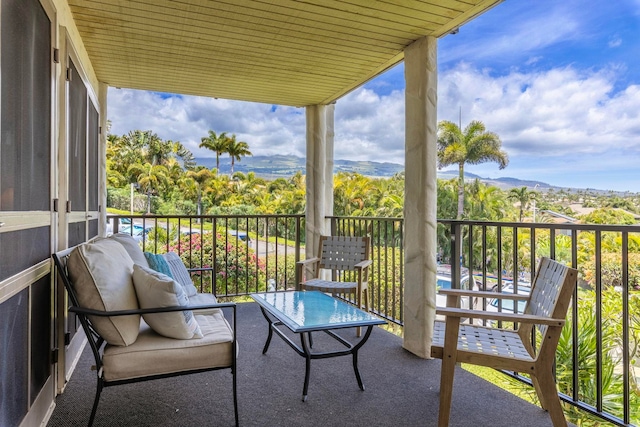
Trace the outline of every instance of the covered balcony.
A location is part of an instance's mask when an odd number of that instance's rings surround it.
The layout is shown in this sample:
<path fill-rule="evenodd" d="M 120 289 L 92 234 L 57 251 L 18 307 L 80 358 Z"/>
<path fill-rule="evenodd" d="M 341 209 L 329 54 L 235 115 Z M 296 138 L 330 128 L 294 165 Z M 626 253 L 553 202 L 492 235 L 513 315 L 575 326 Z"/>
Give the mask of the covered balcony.
<path fill-rule="evenodd" d="M 631 288 L 629 253 L 634 251 L 632 241 L 640 236 L 639 226 L 600 226 L 596 225 L 439 220 L 440 261 L 439 282 L 449 274 L 452 288 L 469 286 L 467 266 L 497 256 L 497 270 L 488 262 L 480 262 L 481 268 L 472 268 L 476 289 L 507 292 L 513 285 L 525 292 L 532 279 L 530 266 L 539 256 L 550 256 L 576 266 L 580 273 L 580 288 L 575 294 L 564 339 L 558 349 L 556 370 L 560 395 L 569 420 L 577 424 L 595 422 L 636 426 L 637 359 L 639 295 Z M 322 382 L 317 398 L 335 410 L 329 424 L 354 420 L 357 425 L 431 425 L 435 423 L 440 361 L 419 358 L 402 349 L 403 308 L 405 276 L 402 264 L 405 233 L 402 218 L 329 217 L 331 235 L 371 237 L 372 270 L 370 280 L 371 311 L 388 322 L 388 327 L 376 330 L 360 355 L 367 388 L 363 395 L 343 395 L 349 390 L 358 391 L 348 359 L 316 362 L 312 369 L 312 384 Z M 179 253 L 187 266 L 194 269 L 193 280 L 205 293 L 214 288 L 218 298 L 242 301 L 252 292 L 279 292 L 296 289 L 295 262 L 305 257 L 304 215 L 239 216 L 108 216 L 112 232 L 122 222 L 124 232 L 137 233 L 128 224 L 137 224 L 136 230 L 148 230 L 137 237 L 146 251 L 161 253 L 171 250 Z M 280 342 L 276 353 L 260 354 L 268 329 L 256 305 L 250 302 L 241 305 L 238 322 L 243 343 L 239 366 L 241 378 L 252 378 L 252 383 L 240 387 L 241 419 L 253 420 L 268 404 L 271 415 L 264 414 L 265 420 L 285 410 L 294 414 L 275 423 L 279 425 L 314 425 L 326 406 L 292 409 L 299 402 L 304 362 Z M 523 417 L 522 425 L 551 425 L 543 410 L 460 368 L 457 375 L 452 425 L 510 425 L 515 417 Z M 79 416 L 74 409 L 80 404 L 88 414 L 94 373 L 79 367 L 69 383 L 69 395 L 61 395 L 50 426 L 59 426 Z M 513 371 L 490 375 L 509 390 L 534 396 L 529 378 Z M 115 390 L 106 395 L 103 416 L 130 417 L 136 410 L 124 414 L 118 410 L 121 399 Z M 187 399 L 179 404 L 189 412 L 174 419 L 178 425 L 185 416 L 197 423 L 201 414 Z M 475 303 L 475 308 L 511 311 L 513 307 L 498 307 L 497 300 Z M 153 385 L 136 385 L 141 394 L 155 393 Z M 233 416 L 218 406 L 209 413 L 222 417 Z M 617 276 L 621 285 L 614 289 L 602 285 Z M 619 258 L 617 272 L 610 271 L 612 257 Z M 173 380 L 177 387 L 188 387 L 189 380 Z M 609 245 L 614 239 L 622 243 L 614 252 Z M 91 363 L 88 351 L 80 363 Z M 277 361 L 288 360 L 279 372 Z M 209 380 L 220 384 L 220 374 Z M 158 415 L 148 417 L 151 426 Z M 231 409 L 229 395 L 223 399 Z M 411 378 L 422 378 L 417 386 Z M 431 404 L 422 399 L 431 395 Z M 513 271 L 521 271 L 515 281 Z M 339 377 L 340 385 L 330 382 Z M 275 397 L 266 390 L 277 390 Z M 354 337 L 350 329 L 345 336 Z"/>
<path fill-rule="evenodd" d="M 435 316 L 438 230 L 436 215 L 436 122 L 437 41 L 495 5 L 500 0 L 373 2 L 309 1 L 245 1 L 241 2 L 146 0 L 2 0 L 0 40 L 2 143 L 0 147 L 0 307 L 0 425 L 36 426 L 51 420 L 58 401 L 63 412 L 65 395 L 85 361 L 82 355 L 86 340 L 68 309 L 68 297 L 53 277 L 50 254 L 107 234 L 105 158 L 108 123 L 107 88 L 118 87 L 250 101 L 305 108 L 307 122 L 306 212 L 303 218 L 294 218 L 294 234 L 284 237 L 293 244 L 268 241 L 268 231 L 263 234 L 265 264 L 281 262 L 270 250 L 292 250 L 294 259 L 312 255 L 321 234 L 352 233 L 358 226 L 342 228 L 339 221 L 332 221 L 333 125 L 334 102 L 400 61 L 405 61 L 406 97 L 406 177 L 404 221 L 400 227 L 384 228 L 395 237 L 392 243 L 376 242 L 393 253 L 393 263 L 378 270 L 374 312 L 403 326 L 403 339 L 377 332 L 376 343 L 416 365 L 438 366 L 428 360 Z M 629 336 L 622 340 L 624 383 L 622 409 L 608 418 L 621 425 L 630 424 Z M 208 273 L 218 295 L 233 297 L 270 286 L 270 281 L 221 282 L 225 290 L 217 289 L 219 269 Z M 405 403 L 426 406 L 411 419 L 432 418 L 436 407 L 430 408 L 428 378 Z M 469 245 L 468 256 L 452 245 L 453 282 L 460 280 L 461 260 L 473 261 L 477 247 Z M 486 225 L 452 222 L 450 238 L 459 240 Z M 501 391 L 469 377 L 469 399 Z M 252 386 L 256 381 L 248 372 L 242 387 L 245 407 L 255 403 L 250 394 L 268 392 Z M 541 425 L 549 422 L 542 411 L 517 400 L 518 413 L 540 413 Z M 604 414 L 602 393 L 595 393 L 596 399 L 585 403 L 588 410 Z M 288 289 L 290 278 L 285 267 L 284 277 L 274 276 L 273 291 Z M 366 393 L 355 394 L 357 411 L 370 411 Z M 233 230 L 251 232 L 254 217 L 235 224 Z M 240 417 L 246 423 L 261 424 L 258 411 Z M 567 398 L 581 405 L 577 374 L 573 394 Z M 394 361 L 370 359 L 377 372 Z M 124 424 L 136 424 L 135 412 L 122 413 Z M 322 401 L 322 413 L 330 414 L 332 401 Z M 596 371 L 596 390 L 600 390 L 603 372 Z M 154 251 L 162 246 L 162 239 L 154 238 Z M 224 238 L 237 240 L 240 235 L 225 233 Z M 577 265 L 575 254 L 564 261 Z M 511 246 L 515 268 L 517 246 Z M 374 375 L 365 374 L 373 389 Z M 621 267 L 629 266 L 623 251 Z M 256 250 L 260 254 L 260 240 L 255 236 Z M 198 405 L 204 407 L 211 403 L 202 398 Z M 549 256 L 557 255 L 551 242 Z M 470 384 L 483 384 L 476 391 Z M 423 375 L 409 379 L 420 382 Z M 407 383 L 405 393 L 414 387 Z"/>

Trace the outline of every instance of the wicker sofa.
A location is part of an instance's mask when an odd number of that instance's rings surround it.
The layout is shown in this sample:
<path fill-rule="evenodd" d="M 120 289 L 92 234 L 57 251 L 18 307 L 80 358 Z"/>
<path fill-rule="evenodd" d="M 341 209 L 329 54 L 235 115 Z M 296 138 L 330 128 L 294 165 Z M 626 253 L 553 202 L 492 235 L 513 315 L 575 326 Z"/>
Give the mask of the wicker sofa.
<path fill-rule="evenodd" d="M 163 272 L 154 270 L 135 240 L 125 234 L 117 235 L 76 246 L 52 255 L 59 281 L 63 282 L 71 301 L 70 311 L 77 314 L 94 356 L 97 376 L 97 389 L 88 425 L 93 425 L 101 392 L 104 387 L 226 368 L 231 369 L 235 424 L 238 425 L 236 374 L 237 341 L 236 336 L 236 308 L 234 303 L 218 303 L 214 295 L 197 293 L 184 266 L 174 263 L 168 271 Z"/>

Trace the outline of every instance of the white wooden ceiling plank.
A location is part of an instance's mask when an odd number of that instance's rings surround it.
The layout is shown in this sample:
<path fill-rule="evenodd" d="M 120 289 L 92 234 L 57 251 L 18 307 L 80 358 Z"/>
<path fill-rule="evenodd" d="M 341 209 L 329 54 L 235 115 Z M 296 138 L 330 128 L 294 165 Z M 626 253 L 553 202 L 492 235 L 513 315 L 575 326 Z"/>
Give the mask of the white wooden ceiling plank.
<path fill-rule="evenodd" d="M 193 0 L 174 0 L 170 3 L 180 10 L 197 11 L 203 15 L 218 18 L 221 11 L 227 12 L 237 19 L 243 20 L 247 17 L 255 17 L 280 23 L 285 22 L 302 21 L 308 28 L 316 24 L 320 29 L 331 25 L 331 30 L 339 32 L 361 30 L 370 37 L 377 33 L 384 34 L 385 38 L 394 34 L 398 37 L 403 38 L 411 37 L 413 32 L 406 29 L 408 23 L 388 19 L 393 15 L 382 13 L 378 16 L 374 14 L 368 15 L 357 13 L 346 14 L 342 12 L 336 13 L 333 9 L 318 5 L 319 1 L 303 2 L 299 0 L 283 0 L 279 1 L 263 0 L 223 0 L 195 5 Z M 422 25 L 423 21 L 409 15 L 406 19 L 413 21 L 415 25 Z M 141 4 L 158 4 L 158 0 L 135 0 Z M 354 22 L 358 23 L 359 27 L 348 26 Z"/>
<path fill-rule="evenodd" d="M 117 38 L 129 42 L 134 34 L 141 36 L 146 34 L 146 38 L 160 37 L 164 38 L 166 43 L 179 45 L 181 49 L 193 44 L 206 44 L 211 48 L 225 45 L 225 41 L 230 39 L 241 46 L 242 50 L 252 50 L 262 52 L 266 50 L 280 52 L 287 55 L 294 55 L 303 56 L 316 54 L 331 55 L 345 51 L 350 51 L 349 56 L 361 57 L 365 60 L 378 60 L 385 57 L 390 52 L 396 52 L 397 48 L 393 50 L 381 49 L 375 46 L 359 47 L 352 47 L 348 43 L 330 45 L 326 41 L 312 42 L 306 42 L 293 38 L 282 39 L 271 44 L 256 34 L 239 35 L 233 34 L 220 35 L 216 37 L 206 34 L 192 34 L 193 38 L 184 42 L 172 36 L 174 34 L 161 26 L 149 25 L 144 26 L 131 22 L 121 23 L 117 30 L 110 26 L 96 22 L 97 17 L 88 17 L 84 16 L 78 22 L 77 26 L 86 34 L 91 34 L 95 37 Z M 123 37 L 123 33 L 127 33 L 127 37 Z M 370 58 L 377 55 L 378 59 Z"/>
<path fill-rule="evenodd" d="M 212 52 L 210 56 L 200 56 L 197 51 L 191 52 L 175 47 L 171 48 L 160 43 L 155 43 L 136 42 L 125 45 L 118 41 L 105 40 L 97 42 L 88 42 L 86 46 L 90 52 L 95 52 L 91 58 L 109 57 L 112 61 L 117 62 L 128 57 L 144 59 L 161 57 L 170 58 L 174 61 L 186 63 L 201 62 L 219 67 L 231 68 L 246 67 L 252 67 L 267 68 L 271 70 L 288 70 L 295 69 L 299 72 L 305 71 L 311 74 L 337 76 L 335 77 L 352 78 L 356 74 L 370 68 L 371 63 L 363 63 L 359 61 L 355 61 L 346 54 L 341 62 L 341 68 L 336 68 L 334 60 L 327 58 L 304 58 L 302 62 L 285 56 L 281 61 L 277 56 L 266 58 L 249 55 L 236 56 L 226 55 L 222 52 Z M 108 51 L 115 52 L 111 54 L 100 53 Z M 213 53 L 219 53 L 221 57 L 215 57 Z M 260 65 L 256 65 L 258 60 Z"/>
<path fill-rule="evenodd" d="M 167 75 L 169 79 L 191 79 L 195 77 L 200 80 L 202 79 L 217 80 L 226 80 L 250 83 L 243 76 L 228 70 L 205 73 L 211 68 L 204 66 L 201 68 L 185 67 L 178 64 L 166 64 L 162 66 L 161 61 L 157 61 L 157 64 L 152 62 L 130 64 L 126 71 L 156 70 L 154 71 L 147 71 L 146 76 L 160 76 Z M 295 73 L 290 74 L 284 73 L 280 74 L 254 73 L 253 80 L 266 81 L 279 84 L 293 88 L 298 87 L 304 87 L 308 85 L 312 85 L 317 89 L 324 89 L 332 87 L 337 82 L 340 86 L 349 82 L 343 79 L 335 78 L 327 78 L 327 76 L 309 76 L 295 78 Z M 95 61 L 106 73 L 111 72 L 117 72 L 123 69 L 106 58 Z"/>
<path fill-rule="evenodd" d="M 297 3 L 301 6 L 312 8 L 323 8 L 325 13 L 338 16 L 345 13 L 358 16 L 362 19 L 379 19 L 388 22 L 387 27 L 395 29 L 397 24 L 402 25 L 413 34 L 417 30 L 423 29 L 428 24 L 432 29 L 442 25 L 459 13 L 447 8 L 435 7 L 429 12 L 424 12 L 418 9 L 405 7 L 394 3 L 387 3 L 379 1 L 361 0 L 299 0 Z"/>
<path fill-rule="evenodd" d="M 77 25 L 80 31 L 86 33 L 90 33 L 101 39 L 107 39 L 118 40 L 125 45 L 132 43 L 155 43 L 154 40 L 174 49 L 184 50 L 186 46 L 177 44 L 172 35 L 165 32 L 160 32 L 153 28 L 143 29 L 136 25 L 122 27 L 114 34 L 113 29 L 103 27 L 88 20 L 82 20 Z M 294 42 L 287 42 L 283 48 L 269 49 L 273 54 L 282 57 L 300 57 L 323 58 L 329 55 L 339 60 L 350 58 L 355 60 L 373 64 L 378 62 L 386 56 L 374 50 L 355 49 L 345 46 L 337 46 L 333 49 Z M 229 44 L 219 45 L 210 42 L 199 36 L 189 45 L 201 48 L 204 53 L 210 53 L 224 51 L 228 54 L 235 55 L 243 55 L 251 52 L 251 43 L 257 41 L 258 37 L 251 39 L 230 39 Z M 264 47 L 259 50 L 257 44 L 253 52 L 265 52 Z"/>
<path fill-rule="evenodd" d="M 233 84 L 223 88 L 216 87 L 214 91 L 208 87 L 203 87 L 202 84 L 185 84 L 170 79 L 168 80 L 156 80 L 150 81 L 148 85 L 143 82 L 136 81 L 132 84 L 123 84 L 117 87 L 154 91 L 158 91 L 157 86 L 159 82 L 163 88 L 162 92 L 175 93 L 179 93 L 185 95 L 200 96 L 224 99 L 262 103 L 274 105 L 279 105 L 299 107 L 318 104 L 318 100 L 322 94 L 308 89 L 308 88 L 300 92 L 294 91 L 289 91 L 285 88 L 277 87 L 273 88 L 265 87 L 255 90 L 250 90 L 242 85 L 233 86 Z"/>
<path fill-rule="evenodd" d="M 478 0 L 467 1 L 451 0 L 423 0 L 419 1 L 415 0 L 378 0 L 378 2 L 387 3 L 393 6 L 401 7 L 409 11 L 414 10 L 418 12 L 439 14 L 441 16 L 455 17 L 458 13 L 463 13 L 473 7 L 478 3 Z M 449 16 L 449 13 L 444 11 L 449 11 L 454 14 Z"/>
<path fill-rule="evenodd" d="M 204 80 L 197 75 L 187 74 L 182 75 L 178 74 L 171 76 L 164 73 L 157 74 L 153 73 L 145 75 L 136 74 L 132 77 L 123 76 L 119 82 L 112 86 L 121 87 L 127 87 L 138 88 L 127 83 L 128 81 L 137 83 L 148 82 L 145 89 L 159 91 L 155 82 L 162 82 L 163 86 L 169 84 L 180 86 L 198 88 L 206 93 L 200 95 L 223 98 L 225 96 L 220 96 L 231 90 L 239 91 L 248 96 L 254 93 L 259 94 L 268 91 L 270 88 L 275 91 L 281 91 L 283 99 L 292 96 L 306 96 L 310 99 L 317 100 L 317 97 L 323 94 L 326 89 L 313 85 L 309 85 L 305 82 L 293 84 L 281 83 L 277 84 L 271 81 L 262 81 L 248 82 L 242 79 L 232 78 L 221 79 L 212 81 L 208 79 Z M 289 102 L 285 105 L 296 105 Z M 242 99 L 241 98 L 234 97 L 233 99 Z M 117 69 L 113 72 L 119 72 Z"/>
<path fill-rule="evenodd" d="M 265 14 L 259 14 L 235 13 L 231 11 L 221 11 L 209 19 L 205 15 L 186 10 L 164 9 L 156 4 L 154 0 L 149 6 L 142 4 L 143 0 L 138 0 L 127 9 L 126 14 L 121 14 L 119 7 L 107 4 L 95 4 L 93 8 L 83 8 L 83 10 L 94 10 L 94 19 L 99 17 L 108 25 L 119 25 L 118 19 L 122 22 L 130 21 L 144 27 L 149 21 L 156 21 L 167 31 L 175 30 L 179 33 L 183 33 L 186 25 L 190 31 L 208 34 L 241 32 L 262 35 L 265 39 L 282 37 L 306 40 L 315 40 L 327 43 L 339 40 L 343 43 L 349 43 L 356 47 L 370 45 L 374 45 L 380 48 L 386 47 L 394 49 L 404 45 L 413 37 L 412 33 L 405 32 L 403 37 L 393 36 L 386 33 L 381 33 L 379 28 L 373 27 L 372 31 L 358 31 L 354 26 L 322 24 L 313 25 L 314 21 L 297 19 L 287 23 L 284 15 L 272 14 L 272 20 Z M 212 18 L 218 19 L 223 25 L 213 25 Z M 72 8 L 73 11 L 80 13 L 78 8 Z"/>
<path fill-rule="evenodd" d="M 380 33 L 389 36 L 395 35 L 402 38 L 411 37 L 414 33 L 412 26 L 421 27 L 428 23 L 438 26 L 444 23 L 447 19 L 430 20 L 431 16 L 426 15 L 421 19 L 415 16 L 402 16 L 380 10 L 377 6 L 377 2 L 366 0 L 362 7 L 352 7 L 341 0 L 291 0 L 278 4 L 268 0 L 233 0 L 233 4 L 244 8 L 253 6 L 260 14 L 269 10 L 281 15 L 287 15 L 310 22 L 318 22 L 320 26 L 335 25 L 339 28 L 349 25 L 349 30 L 361 29 L 370 34 Z"/>

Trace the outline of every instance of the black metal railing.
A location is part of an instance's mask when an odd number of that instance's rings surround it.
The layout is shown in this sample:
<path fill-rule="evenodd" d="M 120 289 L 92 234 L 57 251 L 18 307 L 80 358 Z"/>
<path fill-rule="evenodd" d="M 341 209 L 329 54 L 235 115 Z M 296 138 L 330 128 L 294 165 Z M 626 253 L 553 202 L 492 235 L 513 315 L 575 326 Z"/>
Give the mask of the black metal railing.
<path fill-rule="evenodd" d="M 640 425 L 640 369 L 636 368 L 640 363 L 640 226 L 528 223 L 438 220 L 438 258 L 450 266 L 452 287 L 460 287 L 461 279 L 471 271 L 478 288 L 485 290 L 526 293 L 535 273 L 535 267 L 542 256 L 548 256 L 579 270 L 579 286 L 575 293 L 569 315 L 569 321 L 563 332 L 557 352 L 556 373 L 559 390 L 570 418 L 577 422 L 583 415 L 577 415 L 577 408 L 617 425 Z M 401 324 L 404 277 L 402 272 L 403 248 L 402 219 L 355 217 L 331 217 L 333 235 L 367 235 L 371 237 L 375 272 L 370 284 L 374 308 L 379 315 Z M 498 300 L 488 301 L 479 301 L 483 309 L 518 310 L 519 306 L 503 307 Z M 508 374 L 531 385 L 529 377 L 513 372 Z"/>
<path fill-rule="evenodd" d="M 438 240 L 443 259 L 450 260 L 454 284 L 458 281 L 463 267 L 473 271 L 480 288 L 489 290 L 514 292 L 525 291 L 532 280 L 538 260 L 544 255 L 577 269 L 579 274 L 579 285 L 574 295 L 567 325 L 563 331 L 556 357 L 556 377 L 562 399 L 570 405 L 569 412 L 579 408 L 617 425 L 640 425 L 640 371 L 637 367 L 640 362 L 640 226 L 569 224 L 543 224 L 471 221 L 438 220 Z M 528 378 L 517 373 L 510 373 L 518 379 L 530 383 Z"/>
<path fill-rule="evenodd" d="M 561 397 L 567 404 L 567 411 L 584 410 L 617 425 L 640 425 L 640 371 L 636 368 L 640 363 L 640 226 L 491 222 L 475 221 L 438 220 L 438 256 L 443 263 L 450 264 L 452 287 L 458 287 L 463 273 L 471 271 L 480 289 L 517 292 L 526 290 L 540 257 L 547 256 L 579 270 L 579 286 L 574 296 L 568 322 L 558 346 L 556 374 Z M 138 235 L 144 249 L 156 253 L 171 250 L 179 253 L 187 266 L 195 269 L 194 280 L 204 290 L 212 290 L 220 297 L 235 297 L 259 291 L 280 291 L 295 288 L 295 262 L 304 257 L 304 215 L 156 216 L 110 216 L 111 229 Z M 369 285 L 372 310 L 378 315 L 402 326 L 404 277 L 403 218 L 329 217 L 332 235 L 370 236 L 373 262 Z M 517 379 L 530 382 L 525 376 L 511 373 Z M 496 311 L 510 308 L 497 306 Z M 483 301 L 483 309 L 490 303 Z"/>
<path fill-rule="evenodd" d="M 329 217 L 331 224 L 331 234 L 342 236 L 366 236 L 370 237 L 372 264 L 369 279 L 369 290 L 370 306 L 377 315 L 402 326 L 403 311 L 404 258 L 404 240 L 403 235 L 404 223 L 402 218 L 347 217 Z"/>
<path fill-rule="evenodd" d="M 191 271 L 194 282 L 202 291 L 215 293 L 219 298 L 243 296 L 255 292 L 295 289 L 295 263 L 300 260 L 300 250 L 303 243 L 302 230 L 303 215 L 262 215 L 190 216 L 132 215 L 128 216 L 108 215 L 107 233 L 125 232 L 138 240 L 143 250 L 154 253 L 176 252 Z"/>

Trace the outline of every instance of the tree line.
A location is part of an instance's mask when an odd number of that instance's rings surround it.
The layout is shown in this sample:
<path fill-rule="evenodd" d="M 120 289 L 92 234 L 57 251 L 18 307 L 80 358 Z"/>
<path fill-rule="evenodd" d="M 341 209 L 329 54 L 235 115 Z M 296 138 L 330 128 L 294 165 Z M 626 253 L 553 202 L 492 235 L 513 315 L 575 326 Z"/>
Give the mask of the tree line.
<path fill-rule="evenodd" d="M 137 192 L 146 198 L 145 209 L 146 213 L 191 215 L 206 214 L 300 214 L 305 212 L 305 176 L 301 170 L 288 178 L 280 178 L 270 181 L 251 173 L 232 172 L 228 174 L 219 173 L 220 157 L 227 154 L 232 166 L 246 156 L 252 155 L 249 144 L 225 132 L 208 131 L 208 135 L 201 138 L 200 146 L 216 154 L 216 168 L 209 169 L 196 164 L 193 154 L 179 142 L 162 139 L 151 131 L 136 130 L 121 136 L 109 134 L 107 149 L 107 186 L 112 196 L 121 193 L 120 201 L 128 206 L 110 206 L 129 211 L 129 187 L 133 184 Z M 473 121 L 463 130 L 453 123 L 444 121 L 439 124 L 438 166 L 458 165 L 458 179 L 445 180 L 439 179 L 437 185 L 437 216 L 441 219 L 459 219 L 501 221 L 532 221 L 535 215 L 536 222 L 550 221 L 550 217 L 543 211 L 553 211 L 572 216 L 580 216 L 569 207 L 573 203 L 581 203 L 584 207 L 619 208 L 632 213 L 640 213 L 640 195 L 603 194 L 588 190 L 571 191 L 567 189 L 538 191 L 525 187 L 502 190 L 497 187 L 487 185 L 478 180 L 464 180 L 464 165 L 494 161 L 504 168 L 508 163 L 508 156 L 501 148 L 501 141 L 496 134 L 486 131 L 482 122 Z M 388 178 L 374 178 L 354 173 L 341 172 L 334 175 L 334 215 L 341 216 L 403 217 L 404 204 L 404 173 Z M 634 223 L 633 218 L 621 211 L 606 208 L 605 212 L 592 214 L 587 220 L 597 223 L 624 224 Z M 532 211 L 535 204 L 537 216 Z"/>

